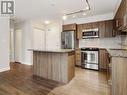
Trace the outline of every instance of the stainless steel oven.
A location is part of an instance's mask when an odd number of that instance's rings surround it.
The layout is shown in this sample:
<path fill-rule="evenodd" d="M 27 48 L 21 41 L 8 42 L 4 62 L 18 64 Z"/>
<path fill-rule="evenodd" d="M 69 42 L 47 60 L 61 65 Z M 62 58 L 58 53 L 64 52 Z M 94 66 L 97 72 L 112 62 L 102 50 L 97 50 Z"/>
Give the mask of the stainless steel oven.
<path fill-rule="evenodd" d="M 93 69 L 94 70 L 98 70 L 99 68 L 99 49 L 97 48 L 82 48 L 81 51 L 82 49 L 81 53 L 82 51 L 82 68 Z"/>
<path fill-rule="evenodd" d="M 98 38 L 99 36 L 99 29 L 97 28 L 93 28 L 95 29 L 86 29 L 82 31 L 82 37 L 83 39 L 94 38 Z"/>

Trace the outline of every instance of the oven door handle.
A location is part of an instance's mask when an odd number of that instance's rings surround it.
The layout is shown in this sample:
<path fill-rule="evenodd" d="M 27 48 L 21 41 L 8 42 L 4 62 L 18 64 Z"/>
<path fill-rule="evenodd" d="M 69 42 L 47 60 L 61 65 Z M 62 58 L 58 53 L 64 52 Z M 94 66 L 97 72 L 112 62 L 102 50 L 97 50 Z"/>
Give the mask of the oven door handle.
<path fill-rule="evenodd" d="M 81 64 L 84 64 L 84 52 L 81 52 Z"/>
<path fill-rule="evenodd" d="M 85 52 L 81 52 L 81 60 L 82 64 L 85 64 L 85 55 L 83 55 L 87 53 Z"/>

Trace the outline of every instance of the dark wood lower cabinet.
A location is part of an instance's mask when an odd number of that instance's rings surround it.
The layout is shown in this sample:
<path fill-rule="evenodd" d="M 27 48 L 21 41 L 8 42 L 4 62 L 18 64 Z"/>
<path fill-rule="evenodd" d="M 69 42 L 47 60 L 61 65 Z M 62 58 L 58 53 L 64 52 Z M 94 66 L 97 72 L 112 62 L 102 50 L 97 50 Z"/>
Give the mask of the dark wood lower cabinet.
<path fill-rule="evenodd" d="M 81 67 L 81 50 L 79 49 L 78 48 L 75 52 L 75 61 L 76 59 L 75 65 L 79 67 Z"/>
<path fill-rule="evenodd" d="M 108 68 L 109 62 L 109 58 L 108 51 L 105 49 L 100 49 L 99 52 L 99 70 L 102 71 L 100 70 L 104 71 L 102 70 L 106 71 Z"/>

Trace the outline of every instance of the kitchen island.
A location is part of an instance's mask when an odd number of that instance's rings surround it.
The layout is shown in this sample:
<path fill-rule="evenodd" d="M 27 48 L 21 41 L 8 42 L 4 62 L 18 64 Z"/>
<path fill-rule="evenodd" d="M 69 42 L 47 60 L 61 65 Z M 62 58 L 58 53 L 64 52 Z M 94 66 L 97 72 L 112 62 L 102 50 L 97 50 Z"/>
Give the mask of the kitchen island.
<path fill-rule="evenodd" d="M 39 76 L 44 78 L 53 80 L 65 83 L 67 83 L 74 77 L 75 71 L 75 54 L 74 50 L 63 49 L 57 50 L 37 50 L 31 49 L 33 52 L 33 71 L 34 75 Z"/>

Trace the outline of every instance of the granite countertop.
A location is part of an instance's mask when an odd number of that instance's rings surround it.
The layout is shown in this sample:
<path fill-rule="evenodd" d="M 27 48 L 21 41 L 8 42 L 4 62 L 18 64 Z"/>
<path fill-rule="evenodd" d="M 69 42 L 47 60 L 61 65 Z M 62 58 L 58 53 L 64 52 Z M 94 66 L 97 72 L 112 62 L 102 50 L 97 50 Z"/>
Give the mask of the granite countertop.
<path fill-rule="evenodd" d="M 43 52 L 47 52 L 52 53 L 50 52 L 57 53 L 67 53 L 75 51 L 74 49 L 51 49 L 53 50 L 49 49 L 42 50 L 40 49 L 27 49 L 30 51 L 34 51 Z"/>
<path fill-rule="evenodd" d="M 126 57 L 127 59 L 127 49 L 108 49 L 108 51 L 111 57 Z"/>

